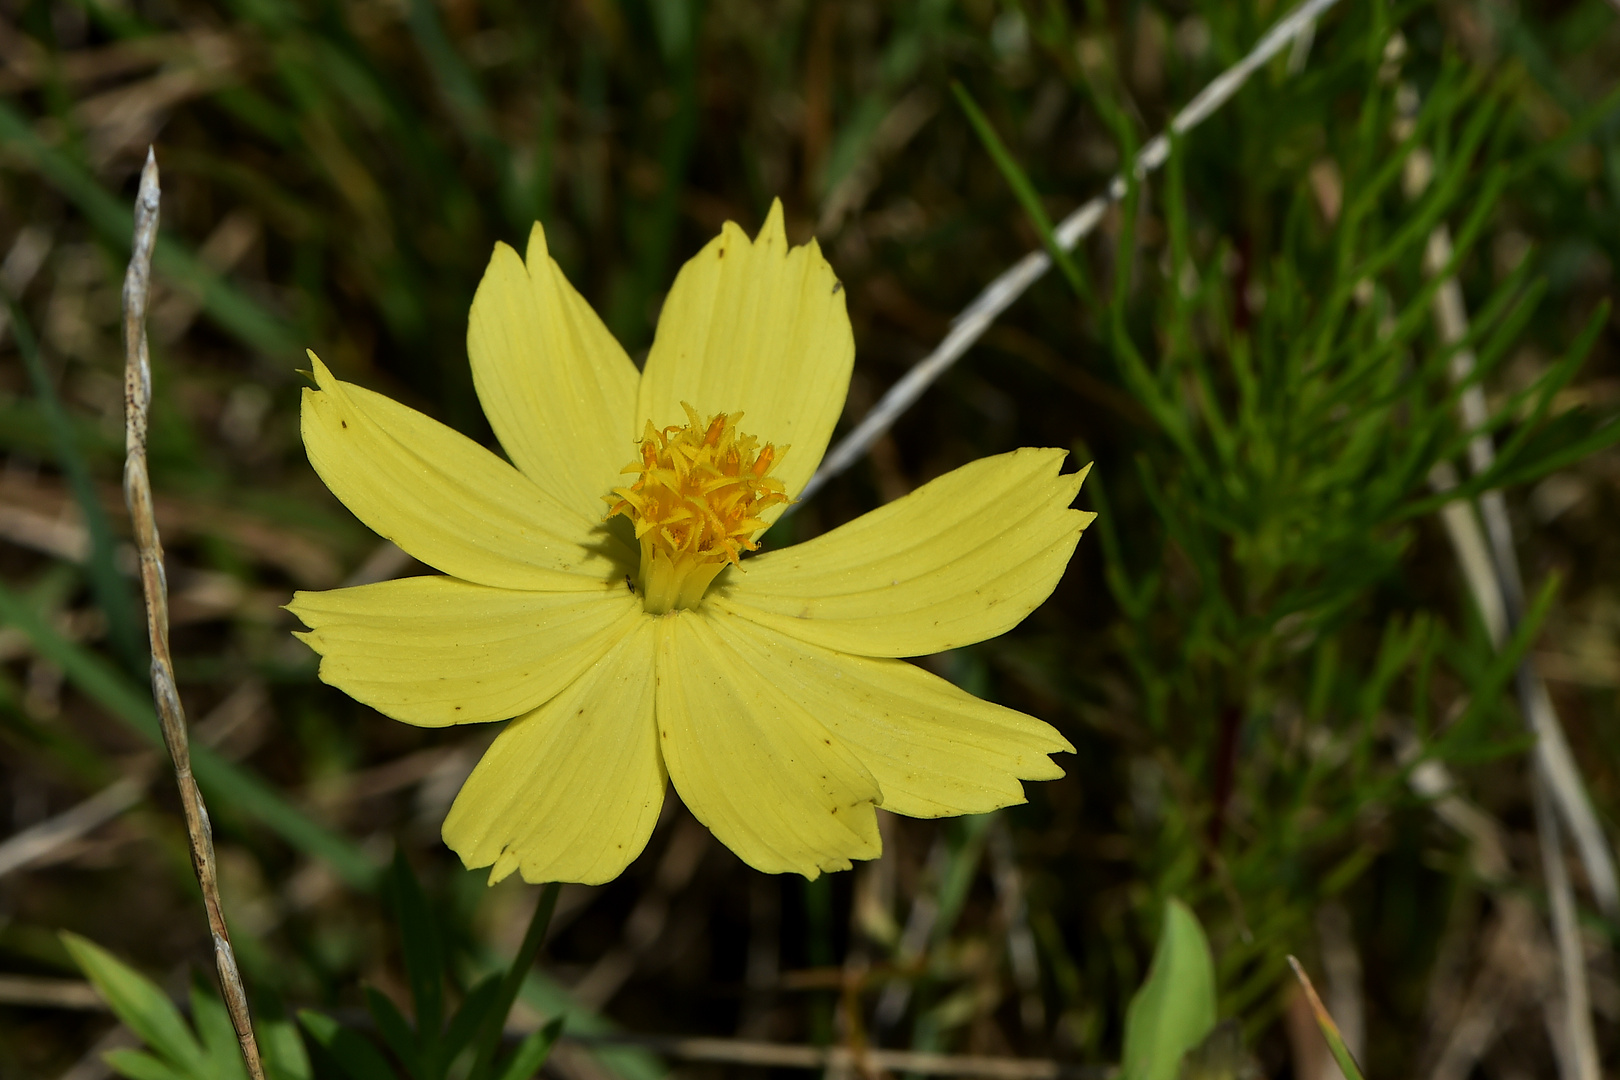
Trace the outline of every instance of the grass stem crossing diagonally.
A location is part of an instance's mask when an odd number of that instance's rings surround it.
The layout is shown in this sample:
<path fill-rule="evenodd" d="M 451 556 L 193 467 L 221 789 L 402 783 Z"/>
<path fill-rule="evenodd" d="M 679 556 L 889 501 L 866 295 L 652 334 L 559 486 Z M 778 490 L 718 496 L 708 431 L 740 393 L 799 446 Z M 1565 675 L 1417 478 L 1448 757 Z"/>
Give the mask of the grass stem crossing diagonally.
<path fill-rule="evenodd" d="M 799 497 L 806 500 L 830 479 L 853 465 L 989 328 L 996 318 L 1054 266 L 1051 257 L 1043 250 L 1032 251 L 988 284 L 953 320 L 947 336 L 890 389 L 853 429 L 833 447 Z M 1169 132 L 1161 132 L 1139 150 L 1131 169 L 1138 181 L 1164 164 L 1171 151 L 1171 133 L 1180 136 L 1192 130 L 1230 100 L 1257 69 L 1292 44 L 1313 34 L 1317 20 L 1339 0 L 1307 0 L 1267 32 L 1245 56 L 1213 80 L 1173 118 Z M 1124 199 L 1129 188 L 1125 174 L 1116 175 L 1104 193 L 1093 198 L 1063 219 L 1053 231 L 1060 249 L 1071 251 L 1098 226 L 1109 206 Z"/>

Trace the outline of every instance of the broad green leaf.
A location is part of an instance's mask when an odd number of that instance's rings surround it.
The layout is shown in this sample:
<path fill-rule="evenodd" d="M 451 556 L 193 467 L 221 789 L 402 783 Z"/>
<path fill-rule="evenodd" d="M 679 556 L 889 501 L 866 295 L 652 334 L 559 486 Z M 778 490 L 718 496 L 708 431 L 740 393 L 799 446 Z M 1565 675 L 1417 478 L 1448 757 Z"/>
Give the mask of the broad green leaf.
<path fill-rule="evenodd" d="M 194 984 L 191 992 L 192 1022 L 201 1041 L 210 1064 L 207 1074 L 209 1080 L 249 1080 L 234 1027 L 225 1004 L 216 996 L 199 985 Z"/>
<path fill-rule="evenodd" d="M 210 1080 L 205 1073 L 183 1073 L 147 1053 L 127 1049 L 110 1051 L 104 1055 L 104 1062 L 118 1074 L 131 1080 Z"/>
<path fill-rule="evenodd" d="M 1127 1007 L 1121 1080 L 1176 1080 L 1184 1053 L 1204 1040 L 1216 1023 L 1216 996 L 1213 958 L 1198 919 L 1186 905 L 1172 898 L 1167 904 L 1162 933 L 1146 980 Z"/>
<path fill-rule="evenodd" d="M 148 1046 L 179 1071 L 177 1075 L 206 1078 L 207 1058 L 176 1007 L 158 986 L 93 942 L 70 932 L 62 932 L 61 939 L 73 958 L 117 1017 Z"/>
<path fill-rule="evenodd" d="M 295 1024 L 286 1020 L 262 1021 L 258 1026 L 259 1043 L 268 1080 L 312 1080 L 313 1074 L 307 1052 Z"/>

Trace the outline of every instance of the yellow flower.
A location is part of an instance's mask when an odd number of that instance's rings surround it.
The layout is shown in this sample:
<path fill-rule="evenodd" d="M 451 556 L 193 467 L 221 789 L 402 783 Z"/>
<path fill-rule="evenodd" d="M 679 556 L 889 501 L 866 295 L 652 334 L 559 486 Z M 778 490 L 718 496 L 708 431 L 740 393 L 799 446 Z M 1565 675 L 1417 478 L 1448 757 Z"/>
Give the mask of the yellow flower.
<path fill-rule="evenodd" d="M 320 678 L 389 716 L 424 727 L 512 719 L 466 781 L 443 826 L 444 839 L 469 867 L 491 866 L 492 882 L 518 870 L 527 881 L 610 881 L 645 847 L 671 780 L 691 812 L 752 867 L 811 876 L 881 854 L 874 807 L 921 818 L 984 812 L 1023 801 L 1022 781 L 1062 776 L 1047 754 L 1074 748 L 1047 723 L 978 699 L 900 658 L 948 650 L 1007 632 L 1050 595 L 1091 515 L 1070 509 L 1084 473 L 1060 474 L 1063 450 L 1023 449 L 970 463 L 861 518 L 800 545 L 743 558 L 813 474 L 844 405 L 854 349 L 842 288 L 815 243 L 789 248 L 778 203 L 754 241 L 730 222 L 676 277 L 641 374 L 548 255 L 542 227 L 533 227 L 526 260 L 499 244 L 472 305 L 468 343 L 475 387 L 508 462 L 423 414 L 333 376 L 317 358 L 302 409 L 302 436 L 315 471 L 360 520 L 442 574 L 296 596 L 290 608 L 311 630 L 300 635 L 321 655 Z"/>

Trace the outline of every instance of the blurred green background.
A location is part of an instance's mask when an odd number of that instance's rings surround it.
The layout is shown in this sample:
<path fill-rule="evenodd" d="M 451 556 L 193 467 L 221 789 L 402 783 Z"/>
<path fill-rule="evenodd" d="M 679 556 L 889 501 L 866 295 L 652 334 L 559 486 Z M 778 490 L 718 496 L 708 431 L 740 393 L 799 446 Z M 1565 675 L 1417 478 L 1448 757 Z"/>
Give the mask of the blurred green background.
<path fill-rule="evenodd" d="M 755 874 L 672 803 L 646 854 L 611 886 L 565 888 L 542 966 L 553 989 L 632 1031 L 1118 1062 L 1124 1001 L 1141 980 L 1167 897 L 1192 903 L 1214 942 L 1223 1016 L 1236 1016 L 1265 1075 L 1332 1080 L 1283 963 L 1291 951 L 1316 972 L 1370 1075 L 1543 1076 L 1554 1068 L 1555 971 L 1512 664 L 1528 655 L 1547 679 L 1599 818 L 1612 834 L 1620 804 L 1620 427 L 1620 326 L 1608 309 L 1620 253 L 1620 13 L 1608 0 L 1344 2 L 1201 127 L 1082 244 L 1069 272 L 1040 281 L 862 462 L 803 505 L 767 542 L 809 538 L 972 458 L 1025 445 L 1060 446 L 1097 465 L 1077 505 L 1102 512 L 1053 598 L 1006 638 L 919 661 L 976 693 L 1051 720 L 1078 746 L 1064 780 L 1029 786 L 1029 805 L 957 822 L 885 818 L 885 858 L 813 883 Z M 404 977 L 374 871 L 402 849 L 423 880 L 465 976 L 517 947 L 535 892 L 514 879 L 489 890 L 439 844 L 439 821 L 492 731 L 410 729 L 322 685 L 282 606 L 293 591 L 421 572 L 351 518 L 307 467 L 296 431 L 303 351 L 488 443 L 465 360 L 466 310 L 493 245 L 543 221 L 554 256 L 639 362 L 675 270 L 729 219 L 753 231 L 779 196 L 796 243 L 816 237 L 846 286 L 858 351 L 844 429 L 938 341 L 981 286 L 1043 240 L 1020 187 L 1055 221 L 1104 188 L 1131 153 L 1287 11 L 1273 0 L 916 0 L 352 0 L 5 0 L 0 3 L 0 285 L 12 306 L 0 358 L 0 836 L 17 838 L 128 778 L 91 827 L 53 843 L 0 850 L 0 1078 L 99 1075 L 96 1052 L 122 1038 L 104 1012 L 51 1005 L 5 978 L 77 977 L 57 930 L 81 932 L 180 992 L 212 963 L 171 781 L 147 740 L 144 639 L 122 505 L 121 287 L 136 174 L 150 142 L 163 170 L 163 236 L 150 326 L 156 387 L 150 459 L 173 588 L 174 649 L 218 834 L 225 901 L 257 1009 L 356 1008 L 364 985 L 401 997 Z M 1533 609 L 1506 655 L 1495 652 L 1429 489 L 1436 462 L 1468 471 L 1425 243 L 1449 227 L 1501 465 L 1480 484 L 1504 488 Z M 1572 857 L 1600 1049 L 1620 1061 L 1616 936 Z M 566 1049 L 547 1067 L 570 1080 L 657 1075 L 658 1061 Z M 1448 797 L 1417 781 L 1419 766 L 1446 770 Z M 702 1077 L 761 1070 L 685 1063 Z"/>

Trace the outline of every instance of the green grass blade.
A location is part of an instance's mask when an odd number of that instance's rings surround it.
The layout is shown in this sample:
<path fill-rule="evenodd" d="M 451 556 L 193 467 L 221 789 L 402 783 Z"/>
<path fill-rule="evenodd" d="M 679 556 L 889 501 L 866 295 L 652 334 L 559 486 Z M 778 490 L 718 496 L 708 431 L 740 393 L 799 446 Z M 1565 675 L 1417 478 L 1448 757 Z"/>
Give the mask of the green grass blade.
<path fill-rule="evenodd" d="M 500 1080 L 528 1080 L 538 1072 L 546 1060 L 562 1029 L 564 1020 L 559 1016 L 525 1038 L 501 1070 Z"/>
<path fill-rule="evenodd" d="M 350 1080 L 398 1080 L 396 1074 L 381 1052 L 360 1033 L 344 1027 L 325 1015 L 306 1009 L 299 1012 L 300 1022 L 313 1040 Z"/>
<path fill-rule="evenodd" d="M 393 1001 L 374 987 L 368 986 L 364 991 L 367 1008 L 383 1041 L 404 1066 L 412 1080 L 430 1080 L 430 1075 L 424 1067 L 419 1030 L 415 1030 Z"/>
<path fill-rule="evenodd" d="M 1342 1035 L 1320 999 L 1310 979 L 1297 959 L 1291 955 L 1287 959 L 1306 996 L 1316 1022 L 1324 1037 L 1334 1058 L 1346 1080 L 1364 1080 L 1364 1076 L 1345 1043 Z"/>
<path fill-rule="evenodd" d="M 191 1019 L 209 1060 L 208 1080 L 249 1080 L 246 1064 L 228 1011 L 223 1001 L 215 994 L 194 982 L 190 995 Z"/>
<path fill-rule="evenodd" d="M 436 1056 L 443 1023 L 442 985 L 444 974 L 442 949 L 437 921 L 433 917 L 421 888 L 402 851 L 397 851 L 388 875 L 388 895 L 398 926 L 408 979 L 411 990 L 416 1021 L 416 1041 L 424 1058 L 431 1059 Z"/>
<path fill-rule="evenodd" d="M 183 1073 L 164 1063 L 156 1057 L 137 1051 L 120 1049 L 108 1052 L 104 1058 L 105 1063 L 121 1076 L 131 1080 L 207 1080 L 206 1074 Z"/>
<path fill-rule="evenodd" d="M 490 974 L 472 987 L 466 994 L 446 1029 L 440 1050 L 446 1061 L 451 1060 L 469 1044 L 474 1036 L 483 1026 L 485 1018 L 494 1007 L 500 993 L 501 975 Z"/>
<path fill-rule="evenodd" d="M 506 149 L 495 133 L 495 128 L 485 96 L 474 73 L 445 34 L 437 4 L 431 0 L 411 0 L 407 20 L 408 26 L 437 84 L 440 96 L 472 142 L 485 154 L 496 160 L 504 158 Z"/>
<path fill-rule="evenodd" d="M 172 240 L 160 236 L 154 255 L 154 267 L 183 289 L 196 295 L 210 317 L 248 347 L 260 353 L 284 356 L 295 354 L 299 347 L 298 335 L 283 320 L 264 309 L 205 266 L 196 256 Z M 27 163 L 74 204 L 108 244 L 121 251 L 128 251 L 133 231 L 133 211 L 124 201 L 105 190 L 82 166 L 38 137 L 25 118 L 8 104 L 0 100 L 0 142 Z"/>
<path fill-rule="evenodd" d="M 51 431 L 57 459 L 85 521 L 91 544 L 86 567 L 95 599 L 107 619 L 107 634 L 116 653 L 131 672 L 144 674 L 149 659 L 130 583 L 118 572 L 117 545 L 108 516 L 100 500 L 87 463 L 78 446 L 75 431 L 46 371 L 31 329 L 21 309 L 8 297 L 13 335 L 37 396 L 40 411 Z"/>
<path fill-rule="evenodd" d="M 620 1030 L 612 1021 L 582 1005 L 559 983 L 539 971 L 530 971 L 523 983 L 520 995 L 525 1003 L 542 1013 L 564 1019 L 569 1031 L 577 1035 L 601 1034 Z M 645 1049 L 632 1046 L 616 1046 L 602 1045 L 590 1049 L 590 1057 L 611 1075 L 630 1080 L 662 1080 L 670 1074 L 659 1059 Z"/>
<path fill-rule="evenodd" d="M 1037 231 L 1048 254 L 1059 268 L 1078 297 L 1087 302 L 1094 300 L 1094 294 L 1078 265 L 1057 242 L 1053 226 L 1031 181 L 1005 146 L 989 121 L 961 82 L 953 81 L 950 88 L 986 150 L 1017 198 L 1031 224 Z"/>

